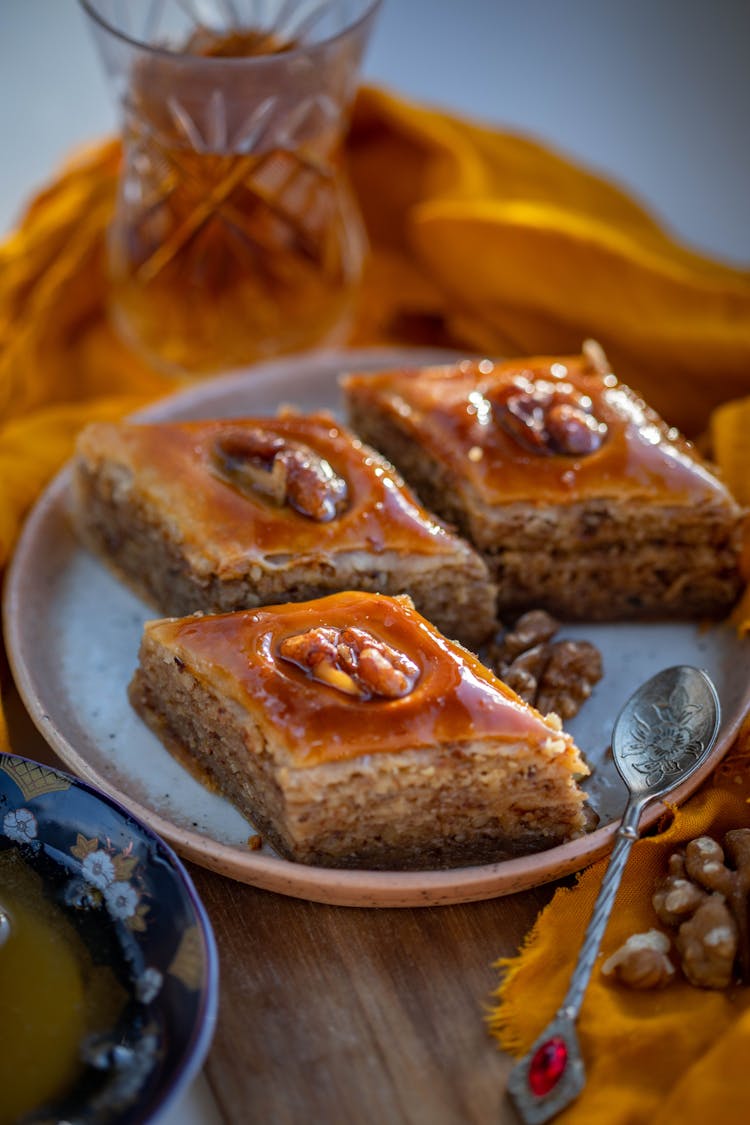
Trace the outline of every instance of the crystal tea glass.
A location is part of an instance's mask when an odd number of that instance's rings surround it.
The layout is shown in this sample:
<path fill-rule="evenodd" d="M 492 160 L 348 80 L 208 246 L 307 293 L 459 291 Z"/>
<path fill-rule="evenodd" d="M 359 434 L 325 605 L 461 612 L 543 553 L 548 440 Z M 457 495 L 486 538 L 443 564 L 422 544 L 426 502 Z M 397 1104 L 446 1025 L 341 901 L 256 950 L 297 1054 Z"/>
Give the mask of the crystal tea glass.
<path fill-rule="evenodd" d="M 364 259 L 364 239 L 357 209 L 343 168 L 342 145 L 360 63 L 380 0 L 81 0 L 122 111 L 123 159 L 115 212 L 108 235 L 110 311 L 118 330 L 136 350 L 163 369 L 196 374 L 232 368 L 275 354 L 338 341 L 345 329 Z"/>

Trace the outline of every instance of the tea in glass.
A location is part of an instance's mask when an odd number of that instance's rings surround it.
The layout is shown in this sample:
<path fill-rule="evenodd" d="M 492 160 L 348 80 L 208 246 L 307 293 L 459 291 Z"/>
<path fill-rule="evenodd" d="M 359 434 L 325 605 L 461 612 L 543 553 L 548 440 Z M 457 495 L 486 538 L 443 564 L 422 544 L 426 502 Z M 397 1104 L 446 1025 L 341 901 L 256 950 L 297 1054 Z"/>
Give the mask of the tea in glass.
<path fill-rule="evenodd" d="M 197 373 L 233 368 L 276 354 L 337 341 L 345 330 L 365 254 L 362 227 L 343 166 L 343 138 L 360 60 L 378 3 L 213 3 L 81 2 L 93 18 L 104 59 L 117 84 L 123 111 L 123 169 L 108 244 L 111 312 L 118 328 L 134 346 L 162 368 Z M 124 29 L 115 18 L 124 14 L 131 21 Z"/>

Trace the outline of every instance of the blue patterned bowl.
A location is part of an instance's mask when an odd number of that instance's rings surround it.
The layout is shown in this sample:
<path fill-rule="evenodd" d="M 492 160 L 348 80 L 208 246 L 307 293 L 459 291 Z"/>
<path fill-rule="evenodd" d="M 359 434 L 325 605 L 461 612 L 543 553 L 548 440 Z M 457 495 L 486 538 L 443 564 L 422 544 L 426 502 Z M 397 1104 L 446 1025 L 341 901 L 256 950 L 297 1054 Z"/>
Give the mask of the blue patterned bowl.
<path fill-rule="evenodd" d="M 218 960 L 210 923 L 190 879 L 176 855 L 154 833 L 107 796 L 69 775 L 11 754 L 0 754 L 0 852 L 18 848 L 19 858 L 41 878 L 42 894 L 66 913 L 96 964 L 106 962 L 127 995 L 116 1027 L 96 1038 L 90 1036 L 81 1046 L 84 1069 L 73 1090 L 63 1100 L 35 1112 L 28 1121 L 41 1122 L 65 1120 L 90 1125 L 141 1125 L 166 1108 L 195 1076 L 208 1051 L 216 1019 L 218 988 Z"/>

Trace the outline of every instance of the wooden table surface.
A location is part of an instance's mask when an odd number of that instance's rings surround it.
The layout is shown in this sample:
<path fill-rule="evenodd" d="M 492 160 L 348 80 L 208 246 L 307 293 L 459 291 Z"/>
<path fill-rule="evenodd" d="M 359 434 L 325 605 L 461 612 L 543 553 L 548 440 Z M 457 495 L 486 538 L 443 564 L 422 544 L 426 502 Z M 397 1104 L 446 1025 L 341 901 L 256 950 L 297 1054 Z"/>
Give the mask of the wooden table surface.
<path fill-rule="evenodd" d="M 218 1026 L 206 1067 L 208 1082 L 227 1125 L 431 1125 L 503 1125 L 519 1121 L 503 1092 L 512 1060 L 500 1051 L 486 1029 L 485 1018 L 498 977 L 495 959 L 514 953 L 554 888 L 549 886 L 485 902 L 452 906 L 396 909 L 365 909 L 322 905 L 289 898 L 240 884 L 190 864 L 189 869 L 212 921 L 219 950 L 221 981 Z M 29 719 L 11 686 L 3 691 L 13 749 L 24 756 L 59 764 Z"/>
<path fill-rule="evenodd" d="M 492 963 L 500 956 L 513 953 L 551 892 L 547 888 L 476 904 L 400 909 L 360 909 L 307 903 L 241 885 L 194 867 L 190 868 L 215 928 L 222 973 L 218 1030 L 206 1069 L 214 1095 L 228 1122 L 272 1121 L 276 1125 L 324 1122 L 328 1125 L 424 1125 L 476 1125 L 517 1120 L 504 1098 L 505 1077 L 512 1061 L 500 1053 L 486 1030 L 484 1017 L 498 978 Z"/>

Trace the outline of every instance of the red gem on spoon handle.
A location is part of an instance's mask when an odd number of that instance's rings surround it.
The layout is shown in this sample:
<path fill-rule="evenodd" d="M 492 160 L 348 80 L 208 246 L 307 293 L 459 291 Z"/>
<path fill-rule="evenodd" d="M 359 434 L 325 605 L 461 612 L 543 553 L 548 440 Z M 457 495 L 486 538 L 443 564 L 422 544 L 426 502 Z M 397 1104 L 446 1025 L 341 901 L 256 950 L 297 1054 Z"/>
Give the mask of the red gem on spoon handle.
<path fill-rule="evenodd" d="M 568 1059 L 568 1048 L 562 1037 L 555 1036 L 539 1046 L 530 1061 L 527 1078 L 530 1090 L 537 1097 L 545 1096 L 557 1085 L 565 1070 Z"/>

